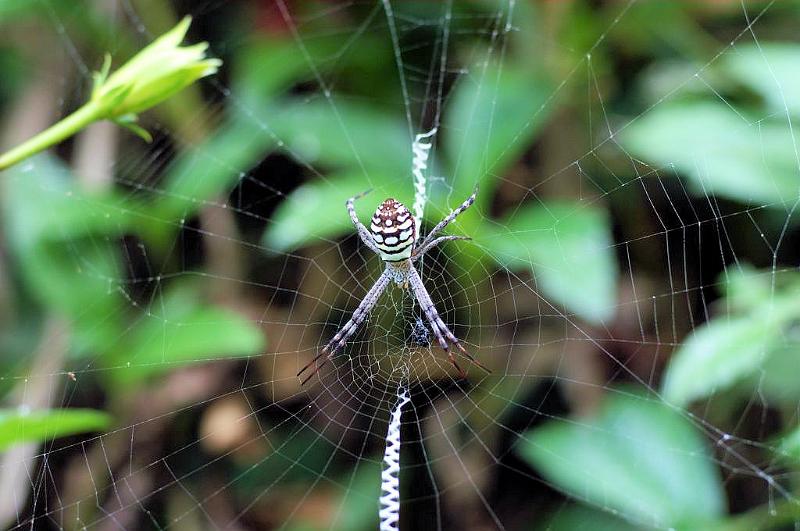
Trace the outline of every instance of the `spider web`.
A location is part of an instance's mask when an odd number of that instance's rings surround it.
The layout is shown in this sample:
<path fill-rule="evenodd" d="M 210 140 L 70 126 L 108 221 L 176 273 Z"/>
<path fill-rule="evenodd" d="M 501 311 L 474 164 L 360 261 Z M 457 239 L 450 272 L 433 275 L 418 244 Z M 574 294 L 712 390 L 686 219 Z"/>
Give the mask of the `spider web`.
<path fill-rule="evenodd" d="M 260 64 L 257 52 L 241 69 L 252 74 L 255 88 L 289 96 L 268 108 L 231 72 L 206 82 L 199 109 L 187 108 L 178 123 L 157 114 L 144 119 L 157 140 L 141 147 L 122 132 L 116 156 L 99 166 L 123 193 L 124 202 L 113 207 L 172 230 L 158 255 L 147 239 L 128 230 L 116 239 L 88 231 L 84 241 L 68 244 L 70 263 L 89 279 L 104 279 L 130 322 L 115 338 L 122 357 L 100 352 L 66 356 L 59 365 L 10 370 L 2 380 L 25 400 L 43 392 L 52 407 L 105 406 L 117 424 L 105 434 L 52 440 L 30 455 L 9 453 L 2 466 L 7 475 L 22 467 L 25 491 L 17 485 L 11 529 L 104 528 L 373 529 L 377 523 L 380 467 L 389 416 L 401 385 L 411 392 L 402 420 L 401 529 L 536 529 L 556 513 L 588 505 L 640 527 L 670 527 L 657 511 L 620 512 L 617 502 L 570 490 L 524 458 L 525 448 L 545 448 L 534 430 L 550 422 L 604 431 L 590 420 L 608 398 L 637 396 L 647 404 L 661 404 L 666 363 L 704 323 L 718 314 L 723 281 L 757 262 L 772 291 L 797 260 L 791 242 L 797 194 L 777 202 L 768 194 L 732 201 L 713 179 L 701 145 L 691 163 L 703 188 L 687 186 L 687 165 L 645 158 L 624 136 L 682 97 L 704 98 L 739 113 L 715 67 L 746 45 L 761 49 L 760 24 L 786 14 L 785 6 L 743 4 L 725 12 L 729 42 L 662 72 L 638 73 L 649 99 L 633 110 L 616 101 L 605 54 L 627 55 L 634 64 L 640 53 L 613 48 L 655 11 L 643 1 L 577 8 L 582 17 L 606 16 L 589 39 L 563 44 L 548 37 L 548 17 L 558 17 L 558 7 L 515 2 L 328 2 L 306 4 L 197 2 L 175 6 L 196 18 L 195 34 L 226 60 L 255 45 L 244 37 L 224 33 L 237 17 L 258 16 L 261 30 L 288 43 L 287 53 Z M 460 358 L 470 377 L 461 381 L 432 335 L 419 306 L 407 290 L 391 285 L 345 348 L 303 388 L 295 375 L 347 321 L 383 268 L 349 226 L 343 200 L 373 186 L 358 208 L 363 222 L 386 192 L 412 205 L 411 140 L 435 126 L 424 226 L 429 229 L 480 184 L 479 201 L 444 231 L 473 238 L 445 245 L 422 258 L 419 271 L 446 325 L 493 374 L 487 375 Z M 724 419 L 712 412 L 714 403 L 731 399 L 725 390 L 709 392 L 706 408 L 670 406 L 666 408 L 700 435 L 709 452 L 691 456 L 722 477 L 732 512 L 797 503 L 792 472 L 777 462 L 779 423 L 762 375 Z M 220 352 L 176 361 L 166 355 L 181 324 L 211 331 L 223 318 L 214 313 L 198 326 L 168 313 L 183 284 L 202 284 L 205 295 L 263 332 L 268 344 L 255 355 Z M 35 9 L 38 24 L 68 67 L 54 71 L 61 113 L 79 101 L 98 62 L 79 37 L 82 8 L 42 2 Z M 144 43 L 165 29 L 152 22 L 153 4 L 125 0 L 101 12 L 108 29 L 123 25 Z M 750 141 L 767 150 L 771 117 L 788 126 L 783 141 L 795 146 L 787 92 L 775 78 L 770 88 L 783 99 L 769 115 L 742 118 L 735 127 L 759 132 Z M 127 354 L 124 346 L 141 322 L 165 356 L 154 360 Z M 357 91 L 379 85 L 371 51 L 394 60 L 394 88 L 390 93 Z M 218 196 L 204 196 L 200 178 L 211 167 L 237 176 Z M 227 152 L 193 132 L 236 129 L 242 122 L 244 133 Z M 368 142 L 370 117 L 360 112 L 362 104 L 392 118 L 380 143 Z M 125 273 L 111 278 L 94 248 L 113 242 Z M 661 445 L 631 426 L 625 437 L 643 460 Z M 154 200 L 172 201 L 183 215 L 167 219 L 136 205 Z M 175 187 L 165 175 L 185 150 L 196 154 Z M 71 336 L 57 324 L 42 330 L 47 351 Z M 514 78 L 515 71 L 550 71 L 549 83 Z M 268 85 L 284 67 L 303 71 L 276 89 Z M 606 226 L 565 240 L 571 222 Z M 123 386 L 140 369 L 158 375 L 131 389 Z M 609 291 L 582 291 L 597 276 L 611 279 Z M 126 46 L 113 31 L 107 43 L 112 54 Z M 504 84 L 523 89 L 504 107 Z M 579 108 L 560 130 L 565 104 Z M 80 208 L 97 208 L 91 200 L 66 197 Z M 221 158 L 220 154 L 251 150 L 257 156 Z M 557 53 L 569 60 L 549 66 L 545 59 Z M 680 142 L 666 132 L 653 143 Z M 575 283 L 557 281 L 562 266 Z M 796 418 L 795 407 L 784 407 L 784 420 Z M 408 169 L 393 175 L 396 160 Z M 525 56 L 540 48 L 544 59 Z"/>

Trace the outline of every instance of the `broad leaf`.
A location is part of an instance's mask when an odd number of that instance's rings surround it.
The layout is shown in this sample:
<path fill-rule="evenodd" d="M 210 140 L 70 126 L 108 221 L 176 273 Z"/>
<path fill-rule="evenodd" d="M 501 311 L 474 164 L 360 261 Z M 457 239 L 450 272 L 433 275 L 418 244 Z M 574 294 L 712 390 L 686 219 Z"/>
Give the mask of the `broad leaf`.
<path fill-rule="evenodd" d="M 800 462 L 800 427 L 797 427 L 782 437 L 778 451 L 778 453 L 782 456 L 790 458 L 796 462 Z"/>
<path fill-rule="evenodd" d="M 246 44 L 238 55 L 234 75 L 234 82 L 236 97 L 241 99 L 245 108 L 250 108 L 254 105 L 260 105 L 280 95 L 295 83 L 313 78 L 314 74 L 312 68 L 319 68 L 326 57 L 335 56 L 336 51 L 342 47 L 342 37 L 335 35 L 309 41 L 297 41 L 293 39 L 267 40 L 260 38 Z M 260 31 L 252 35 L 263 35 Z"/>
<path fill-rule="evenodd" d="M 491 197 L 497 180 L 492 178 L 503 173 L 509 165 L 528 147 L 555 106 L 552 85 L 528 67 L 507 62 L 501 65 L 477 63 L 470 67 L 469 74 L 460 78 L 447 108 L 444 140 L 454 179 L 454 192 L 456 197 L 467 197 L 477 182 L 481 185 L 482 192 L 479 196 L 479 203 Z"/>
<path fill-rule="evenodd" d="M 683 406 L 696 399 L 705 397 L 720 389 L 724 388 L 745 377 L 758 368 L 779 338 L 780 324 L 770 319 L 759 319 L 749 316 L 716 319 L 695 329 L 671 359 L 663 385 L 663 395 L 665 400 L 674 404 Z"/>
<path fill-rule="evenodd" d="M 349 486 L 343 495 L 336 513 L 337 519 L 333 527 L 339 529 L 357 530 L 362 529 L 375 529 L 377 525 L 378 515 L 375 509 L 374 501 L 380 497 L 381 471 L 379 466 L 373 461 L 364 460 L 349 474 L 343 480 L 343 484 L 345 480 Z"/>
<path fill-rule="evenodd" d="M 767 394 L 792 396 L 798 392 L 798 386 L 786 380 L 786 372 L 793 373 L 797 341 L 792 339 L 790 324 L 800 316 L 798 276 L 794 273 L 777 276 L 773 273 L 760 273 L 747 266 L 723 276 L 725 293 L 724 308 L 732 313 L 715 318 L 696 328 L 672 357 L 664 378 L 663 391 L 665 400 L 681 406 L 735 384 L 748 384 L 748 378 L 756 380 L 767 390 Z M 751 390 L 753 385 L 744 385 Z"/>
<path fill-rule="evenodd" d="M 323 166 L 340 168 L 352 172 L 359 171 L 367 176 L 371 170 L 405 181 L 411 187 L 411 139 L 406 125 L 399 115 L 391 114 L 385 110 L 346 100 L 329 102 L 325 99 L 306 100 L 295 98 L 283 102 L 266 118 L 265 127 L 273 132 L 284 144 L 284 149 L 293 157 L 316 168 Z"/>
<path fill-rule="evenodd" d="M 112 193 L 89 194 L 75 185 L 75 179 L 63 165 L 49 155 L 40 155 L 5 172 L 3 201 L 10 247 L 31 292 L 48 308 L 70 319 L 73 329 L 73 337 L 78 351 L 102 348 L 120 334 L 119 322 L 125 304 L 117 288 L 122 278 L 116 239 L 132 225 L 133 215 L 126 202 Z"/>
<path fill-rule="evenodd" d="M 800 45 L 793 43 L 764 42 L 757 44 L 738 44 L 721 58 L 719 66 L 725 74 L 737 80 L 762 96 L 770 111 L 785 115 L 788 112 L 795 116 L 800 115 L 800 71 L 797 66 L 800 62 Z"/>
<path fill-rule="evenodd" d="M 795 330 L 790 330 L 787 334 L 787 342 L 771 348 L 765 355 L 763 362 L 750 373 L 749 377 L 736 387 L 744 401 L 751 400 L 756 392 L 771 404 L 782 404 L 793 408 L 800 400 L 800 381 L 797 377 L 798 359 L 800 359 L 800 338 Z"/>
<path fill-rule="evenodd" d="M 658 167 L 668 175 L 673 172 L 673 167 L 690 178 L 692 189 L 697 195 L 717 195 L 751 204 L 766 205 L 782 208 L 792 205 L 797 199 L 800 188 L 800 174 L 792 137 L 785 123 L 766 121 L 762 122 L 740 115 L 722 102 L 663 104 L 640 116 L 620 133 L 621 143 L 634 155 Z"/>
<path fill-rule="evenodd" d="M 132 329 L 129 334 L 121 338 L 110 364 L 127 366 L 126 370 L 114 370 L 111 375 L 115 380 L 129 384 L 146 377 L 164 372 L 182 365 L 232 357 L 242 357 L 260 354 L 265 347 L 264 335 L 257 325 L 232 311 L 199 302 L 200 294 L 195 284 L 173 286 L 170 292 L 155 301 L 148 312 Z"/>
<path fill-rule="evenodd" d="M 132 205 L 111 192 L 93 193 L 84 192 L 77 184 L 77 180 L 67 167 L 50 155 L 42 154 L 27 160 L 4 172 L 3 178 L 8 212 L 9 233 L 15 246 L 20 248 L 36 246 L 45 241 L 66 241 L 85 236 L 113 236 L 123 234 L 132 223 Z"/>
<path fill-rule="evenodd" d="M 773 289 L 780 286 L 777 272 L 758 270 L 747 264 L 743 264 L 735 269 L 730 268 L 720 276 L 723 283 L 722 288 L 724 292 L 726 308 L 730 311 L 748 311 L 769 301 L 773 296 Z"/>
<path fill-rule="evenodd" d="M 264 39 L 265 32 L 252 32 L 247 37 L 253 41 L 243 43 L 243 48 L 237 52 L 232 81 L 237 102 L 233 106 L 251 111 L 281 96 L 296 83 L 317 82 L 316 75 L 322 75 L 329 82 L 327 71 L 335 70 L 336 79 L 343 79 L 350 75 L 358 75 L 366 79 L 384 73 L 386 64 L 377 59 L 381 57 L 391 58 L 393 53 L 391 41 L 364 32 L 355 39 L 353 35 L 339 32 L 329 33 L 316 31 L 313 38 L 294 39 L 287 35 L 278 39 L 272 38 Z"/>
<path fill-rule="evenodd" d="M 72 329 L 73 355 L 91 355 L 106 351 L 107 346 L 115 341 L 122 332 L 122 321 L 128 306 L 120 290 L 123 283 L 118 248 L 110 241 L 101 238 L 97 239 L 85 238 L 68 243 L 43 245 L 19 256 L 22 273 L 31 291 L 49 310 L 69 318 Z"/>
<path fill-rule="evenodd" d="M 523 208 L 495 225 L 486 225 L 476 240 L 500 265 L 512 269 L 532 269 L 536 284 L 546 297 L 593 323 L 600 323 L 613 315 L 616 304 L 617 280 L 617 268 L 609 219 L 602 209 L 577 202 L 550 202 Z"/>
<path fill-rule="evenodd" d="M 61 409 L 26 411 L 5 409 L 0 411 L 0 452 L 14 445 L 27 442 L 42 442 L 65 436 L 89 432 L 98 432 L 107 429 L 111 421 L 108 415 L 100 411 L 85 409 Z"/>
<path fill-rule="evenodd" d="M 529 432 L 521 442 L 520 452 L 545 478 L 575 498 L 600 507 L 617 511 L 626 518 L 639 523 L 660 528 L 688 527 L 701 528 L 702 524 L 719 518 L 724 513 L 724 494 L 713 458 L 697 430 L 685 417 L 661 403 L 649 399 L 613 393 L 596 418 L 577 421 L 555 420 Z"/>
<path fill-rule="evenodd" d="M 543 524 L 530 528 L 543 531 L 633 531 L 640 528 L 634 526 L 609 513 L 581 505 L 574 504 L 559 510 L 554 516 Z"/>
<path fill-rule="evenodd" d="M 357 172 L 352 174 L 339 174 L 323 179 L 316 179 L 296 189 L 283 200 L 276 210 L 264 234 L 263 243 L 272 252 L 284 252 L 293 250 L 308 244 L 335 239 L 346 234 L 356 234 L 346 208 L 345 204 L 348 198 L 372 188 L 371 192 L 354 203 L 361 222 L 367 226 L 377 206 L 387 197 L 393 197 L 403 201 L 409 206 L 413 203 L 412 188 L 409 183 L 372 173 L 369 180 Z"/>
<path fill-rule="evenodd" d="M 262 126 L 257 118 L 241 114 L 235 114 L 201 145 L 186 150 L 172 163 L 166 174 L 163 186 L 163 193 L 152 208 L 152 215 L 160 220 L 176 220 L 190 216 L 208 201 L 224 200 L 236 184 L 269 153 L 276 143 L 273 136 Z M 155 228 L 163 231 L 163 224 Z"/>

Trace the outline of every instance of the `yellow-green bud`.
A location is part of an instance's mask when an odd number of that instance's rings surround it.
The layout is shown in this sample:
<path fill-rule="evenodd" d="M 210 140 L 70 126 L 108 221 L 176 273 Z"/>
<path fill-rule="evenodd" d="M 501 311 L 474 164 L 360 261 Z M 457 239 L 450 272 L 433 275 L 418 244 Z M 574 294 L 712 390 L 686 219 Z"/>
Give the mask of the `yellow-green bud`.
<path fill-rule="evenodd" d="M 209 44 L 204 42 L 189 46 L 180 47 L 191 22 L 191 17 L 185 17 L 180 23 L 142 50 L 117 70 L 109 75 L 109 61 L 108 57 L 102 71 L 95 75 L 95 84 L 90 101 L 102 109 L 103 118 L 112 119 L 129 126 L 135 119 L 137 114 L 150 108 L 163 101 L 199 79 L 215 73 L 223 61 L 204 56 Z"/>
<path fill-rule="evenodd" d="M 180 46 L 191 22 L 191 17 L 186 17 L 172 29 L 145 48 L 110 76 L 110 57 L 106 56 L 102 70 L 94 75 L 94 87 L 89 101 L 64 119 L 0 156 L 0 170 L 7 168 L 71 136 L 94 121 L 108 119 L 131 130 L 146 140 L 150 140 L 150 134 L 136 124 L 137 114 L 163 101 L 202 77 L 214 74 L 222 63 L 218 58 L 206 58 L 207 42 L 184 47 Z"/>

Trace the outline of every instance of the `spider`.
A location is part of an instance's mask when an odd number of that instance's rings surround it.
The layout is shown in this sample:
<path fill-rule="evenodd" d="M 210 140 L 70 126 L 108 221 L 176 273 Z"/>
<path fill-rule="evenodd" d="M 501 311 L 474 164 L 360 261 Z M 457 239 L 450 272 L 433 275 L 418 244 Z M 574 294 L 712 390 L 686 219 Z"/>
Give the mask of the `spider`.
<path fill-rule="evenodd" d="M 349 338 L 365 320 L 387 286 L 392 281 L 405 289 L 410 289 L 421 307 L 441 347 L 448 355 L 449 360 L 463 378 L 467 376 L 457 363 L 448 346 L 453 345 L 472 363 L 486 372 L 491 372 L 471 355 L 466 350 L 441 319 L 421 278 L 414 265 L 425 253 L 443 242 L 457 240 L 470 240 L 468 237 L 450 235 L 434 237 L 459 215 L 473 204 L 477 190 L 455 210 L 436 225 L 430 233 L 418 244 L 417 222 L 408 209 L 396 199 L 389 198 L 379 205 L 372 218 L 369 230 L 360 222 L 354 208 L 354 202 L 367 194 L 369 190 L 347 200 L 346 208 L 362 242 L 385 262 L 386 268 L 358 306 L 351 318 L 326 345 L 319 354 L 298 372 L 298 377 L 316 363 L 314 370 L 301 381 L 303 385 L 315 374 L 321 370 L 346 343 Z M 322 364 L 317 362 L 324 357 Z"/>

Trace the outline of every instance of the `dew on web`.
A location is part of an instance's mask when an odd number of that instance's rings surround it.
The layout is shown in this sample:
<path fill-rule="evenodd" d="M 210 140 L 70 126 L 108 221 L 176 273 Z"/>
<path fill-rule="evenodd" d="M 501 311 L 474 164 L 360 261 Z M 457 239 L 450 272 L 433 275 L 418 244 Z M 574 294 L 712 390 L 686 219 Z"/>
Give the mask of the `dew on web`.
<path fill-rule="evenodd" d="M 3 251 L 0 261 L 0 493 L 0 524 L 11 529 L 89 528 L 382 529 L 740 529 L 798 527 L 798 329 L 800 290 L 797 218 L 800 164 L 797 134 L 800 46 L 792 30 L 800 20 L 791 3 L 699 2 L 400 2 L 119 2 L 19 2 L 0 7 L 0 25 L 7 29 L 0 51 L 4 151 L 71 112 L 88 96 L 106 51 L 116 66 L 187 14 L 194 18 L 187 42 L 209 41 L 211 54 L 225 61 L 222 70 L 139 118 L 154 140 L 148 145 L 113 124 L 95 124 L 71 141 L 2 173 Z M 297 375 L 348 322 L 385 267 L 351 225 L 344 201 L 371 188 L 353 207 L 364 225 L 387 196 L 401 200 L 420 221 L 421 239 L 468 197 L 478 185 L 477 200 L 440 234 L 468 238 L 444 242 L 414 264 L 441 320 L 468 354 L 449 344 L 466 378 L 459 376 L 405 275 L 395 277 L 340 350 L 303 386 Z M 486 375 L 466 355 L 491 369 Z"/>

